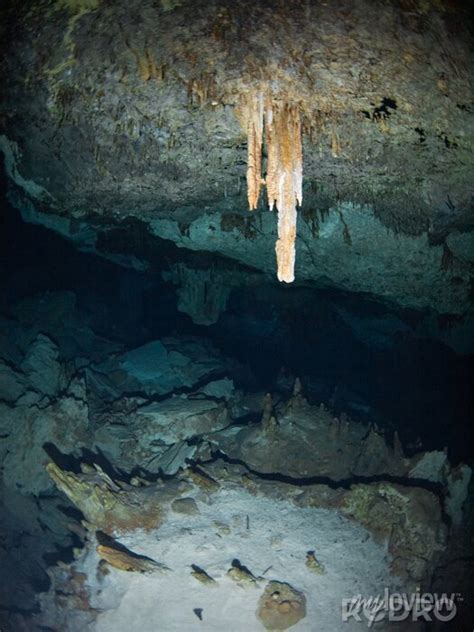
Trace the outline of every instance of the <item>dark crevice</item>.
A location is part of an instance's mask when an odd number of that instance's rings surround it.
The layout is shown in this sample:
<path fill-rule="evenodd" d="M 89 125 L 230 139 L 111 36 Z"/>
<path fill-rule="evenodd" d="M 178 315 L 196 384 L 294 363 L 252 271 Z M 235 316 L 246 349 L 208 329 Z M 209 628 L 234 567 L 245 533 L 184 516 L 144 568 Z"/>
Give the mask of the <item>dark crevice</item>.
<path fill-rule="evenodd" d="M 71 544 L 67 546 L 56 546 L 56 550 L 51 552 L 46 553 L 43 555 L 43 559 L 47 567 L 58 565 L 58 562 L 62 562 L 66 564 L 70 563 L 74 561 L 74 549 L 81 548 L 84 546 L 83 541 L 75 534 L 71 532 Z"/>
<path fill-rule="evenodd" d="M 70 518 L 80 524 L 85 518 L 81 511 L 71 504 L 70 506 L 62 505 L 57 505 L 57 509 L 60 511 L 66 516 Z"/>
<path fill-rule="evenodd" d="M 50 458 L 60 469 L 76 474 L 81 474 L 81 464 L 92 465 L 97 464 L 110 478 L 123 480 L 125 473 L 120 470 L 116 469 L 97 446 L 94 451 L 84 447 L 77 451 L 80 453 L 76 456 L 72 454 L 64 454 L 52 443 L 50 442 L 43 445 L 43 448 Z"/>
<path fill-rule="evenodd" d="M 347 479 L 335 480 L 328 477 L 317 476 L 305 477 L 296 477 L 279 473 L 266 473 L 255 470 L 242 460 L 230 457 L 218 449 L 213 449 L 211 444 L 212 459 L 196 463 L 204 466 L 211 463 L 221 460 L 228 464 L 241 466 L 247 470 L 247 472 L 263 480 L 279 482 L 298 487 L 306 487 L 316 485 L 323 485 L 335 490 L 338 489 L 349 489 L 354 485 L 360 484 L 383 483 L 385 482 L 411 488 L 422 488 L 433 493 L 440 498 L 444 498 L 444 487 L 442 484 L 429 481 L 424 479 L 401 477 L 388 474 L 382 474 L 371 476 L 353 476 Z"/>
<path fill-rule="evenodd" d="M 384 119 L 388 119 L 397 108 L 397 103 L 394 99 L 387 97 L 382 97 L 379 107 L 374 104 L 370 104 L 374 106 L 372 111 L 363 110 L 362 113 L 366 118 L 376 121 Z"/>
<path fill-rule="evenodd" d="M 448 137 L 448 135 L 444 133 L 440 133 L 437 137 L 443 142 L 444 146 L 448 149 L 454 149 L 458 147 L 458 146 L 457 142 L 453 140 L 454 139 Z"/>
<path fill-rule="evenodd" d="M 419 142 L 420 144 L 424 144 L 426 141 L 426 135 L 424 129 L 420 127 L 415 127 L 414 130 L 417 133 L 419 137 Z"/>

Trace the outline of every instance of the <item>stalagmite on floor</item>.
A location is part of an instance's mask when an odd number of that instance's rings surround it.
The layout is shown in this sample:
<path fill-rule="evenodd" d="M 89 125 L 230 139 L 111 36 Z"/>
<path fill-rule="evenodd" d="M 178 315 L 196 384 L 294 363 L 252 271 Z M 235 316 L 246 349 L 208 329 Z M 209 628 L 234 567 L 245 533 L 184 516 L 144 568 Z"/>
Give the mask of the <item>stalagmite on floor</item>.
<path fill-rule="evenodd" d="M 294 281 L 296 227 L 297 217 L 297 206 L 302 204 L 302 154 L 300 113 L 298 107 L 292 104 L 277 101 L 268 96 L 264 97 L 261 92 L 250 96 L 246 111 L 248 143 L 248 158 L 247 181 L 249 208 L 253 211 L 257 206 L 262 178 L 262 158 L 263 126 L 265 121 L 266 142 L 268 155 L 266 183 L 269 208 L 276 206 L 278 213 L 278 239 L 275 247 L 279 280 L 289 283 Z"/>

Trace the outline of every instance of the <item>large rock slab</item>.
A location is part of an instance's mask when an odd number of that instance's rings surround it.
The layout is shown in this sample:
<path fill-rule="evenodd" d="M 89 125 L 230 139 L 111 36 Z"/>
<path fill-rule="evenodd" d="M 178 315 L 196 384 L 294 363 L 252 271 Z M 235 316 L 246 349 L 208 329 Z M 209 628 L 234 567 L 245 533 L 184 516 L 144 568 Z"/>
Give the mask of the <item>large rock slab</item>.
<path fill-rule="evenodd" d="M 300 396 L 295 397 L 281 410 L 271 412 L 271 402 L 267 397 L 266 411 L 260 423 L 244 426 L 234 426 L 208 437 L 212 445 L 230 457 L 242 461 L 251 469 L 266 474 L 282 474 L 296 478 L 325 477 L 337 482 L 357 476 L 390 475 L 403 475 L 410 463 L 404 458 L 399 445 L 389 446 L 382 435 L 376 429 L 346 418 L 336 418 L 324 407 L 311 406 Z"/>
<path fill-rule="evenodd" d="M 49 492 L 54 488 L 44 468 L 50 459 L 47 452 L 49 448 L 63 454 L 78 454 L 79 449 L 88 445 L 90 440 L 87 402 L 72 395 L 66 395 L 48 406 L 39 406 L 40 400 L 32 395 L 21 398 L 13 409 L 4 405 L 0 405 L 0 430 L 6 427 L 7 437 L 0 441 L 0 454 L 5 451 L 3 476 L 5 485 L 16 489 L 25 494 L 37 494 Z"/>
<path fill-rule="evenodd" d="M 137 416 L 140 429 L 141 441 L 146 445 L 159 438 L 167 444 L 171 444 L 191 438 L 218 431 L 229 424 L 229 419 L 226 407 L 213 400 L 201 399 L 190 399 L 182 397 L 173 397 L 160 402 L 150 404 L 139 409 Z"/>
<path fill-rule="evenodd" d="M 33 389 L 52 397 L 65 383 L 61 381 L 62 373 L 62 369 L 59 359 L 59 348 L 50 338 L 42 334 L 38 334 L 38 336 L 30 346 L 22 363 L 21 367 L 26 376 L 29 383 Z"/>
<path fill-rule="evenodd" d="M 194 337 L 184 337 L 179 339 L 169 338 L 153 341 L 115 357 L 93 367 L 93 380 L 102 382 L 102 394 L 113 399 L 121 394 L 130 393 L 139 393 L 149 396 L 163 395 L 180 390 L 188 390 L 203 380 L 223 376 L 233 363 L 223 358 L 214 346 L 207 340 Z"/>

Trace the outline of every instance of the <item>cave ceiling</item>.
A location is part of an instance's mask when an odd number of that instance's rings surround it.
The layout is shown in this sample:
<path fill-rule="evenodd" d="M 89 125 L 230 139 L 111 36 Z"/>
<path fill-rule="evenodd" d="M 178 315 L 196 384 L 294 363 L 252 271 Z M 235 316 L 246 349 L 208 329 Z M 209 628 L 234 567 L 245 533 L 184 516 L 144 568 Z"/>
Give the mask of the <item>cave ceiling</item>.
<path fill-rule="evenodd" d="M 131 233 L 138 224 L 159 249 L 167 240 L 187 251 L 211 252 L 239 266 L 276 279 L 275 244 L 277 229 L 276 213 L 270 213 L 263 190 L 254 210 L 249 210 L 247 194 L 248 132 L 245 105 L 250 95 L 261 94 L 300 113 L 303 160 L 303 203 L 299 209 L 296 242 L 296 283 L 369 293 L 403 306 L 434 309 L 448 313 L 464 313 L 469 309 L 473 260 L 472 207 L 474 105 L 472 87 L 472 33 L 466 3 L 440 0 L 281 1 L 109 0 L 37 0 L 18 6 L 8 0 L 2 7 L 2 99 L 0 105 L 0 143 L 9 180 L 10 199 L 26 219 L 57 229 L 83 247 L 99 250 L 105 233 L 128 226 Z M 147 256 L 137 248 L 133 261 Z M 262 157 L 264 175 L 267 157 L 265 144 Z"/>

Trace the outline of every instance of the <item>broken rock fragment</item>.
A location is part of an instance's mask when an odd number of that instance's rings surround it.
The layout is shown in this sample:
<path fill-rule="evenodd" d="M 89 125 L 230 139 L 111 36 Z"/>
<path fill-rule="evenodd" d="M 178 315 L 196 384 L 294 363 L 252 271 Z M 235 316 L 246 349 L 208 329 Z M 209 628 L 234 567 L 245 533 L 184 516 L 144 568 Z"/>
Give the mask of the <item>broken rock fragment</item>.
<path fill-rule="evenodd" d="M 191 388 L 207 378 L 211 379 L 226 373 L 232 367 L 232 363 L 221 356 L 218 350 L 207 340 L 189 336 L 178 340 L 170 337 L 152 341 L 119 356 L 110 358 L 94 367 L 89 373 L 93 380 L 99 380 L 103 383 L 102 390 L 109 392 L 108 398 L 116 399 L 118 394 L 133 393 L 139 392 L 148 396 L 165 395 L 177 389 Z M 103 386 L 107 383 L 107 389 Z"/>
<path fill-rule="evenodd" d="M 308 551 L 306 555 L 306 565 L 313 573 L 322 575 L 326 572 L 323 564 L 317 559 L 314 551 Z"/>
<path fill-rule="evenodd" d="M 191 575 L 197 580 L 203 584 L 213 586 L 217 586 L 216 580 L 211 577 L 206 571 L 198 566 L 193 564 L 191 567 L 192 568 Z"/>
<path fill-rule="evenodd" d="M 153 494 L 151 487 L 138 488 L 130 487 L 126 489 L 114 483 L 107 477 L 101 476 L 99 472 L 77 475 L 71 472 L 65 471 L 55 464 L 50 462 L 47 467 L 47 471 L 59 489 L 65 493 L 84 515 L 89 524 L 109 535 L 117 533 L 131 531 L 138 529 L 150 529 L 158 527 L 162 524 L 164 511 L 158 500 L 158 494 Z"/>
<path fill-rule="evenodd" d="M 149 404 L 138 410 L 140 432 L 149 443 L 157 434 L 168 444 L 188 439 L 201 434 L 218 431 L 226 426 L 229 422 L 226 407 L 210 399 L 189 399 L 185 397 L 172 397 L 162 401 Z"/>
<path fill-rule="evenodd" d="M 267 630 L 276 631 L 285 630 L 293 626 L 306 616 L 306 599 L 304 595 L 288 584 L 275 581 L 270 581 L 267 585 L 259 601 L 257 616 Z"/>
<path fill-rule="evenodd" d="M 241 564 L 239 560 L 235 559 L 232 561 L 231 568 L 227 571 L 227 575 L 241 587 L 256 587 L 258 584 L 257 579 L 249 569 L 245 566 Z"/>
<path fill-rule="evenodd" d="M 191 515 L 195 515 L 199 513 L 199 509 L 194 499 L 189 497 L 175 499 L 171 504 L 171 508 L 175 513 Z"/>
<path fill-rule="evenodd" d="M 145 556 L 135 554 L 124 547 L 117 548 L 107 545 L 99 544 L 96 550 L 100 557 L 116 569 L 131 572 L 148 573 L 161 572 L 169 569 L 164 565 L 152 559 Z"/>

